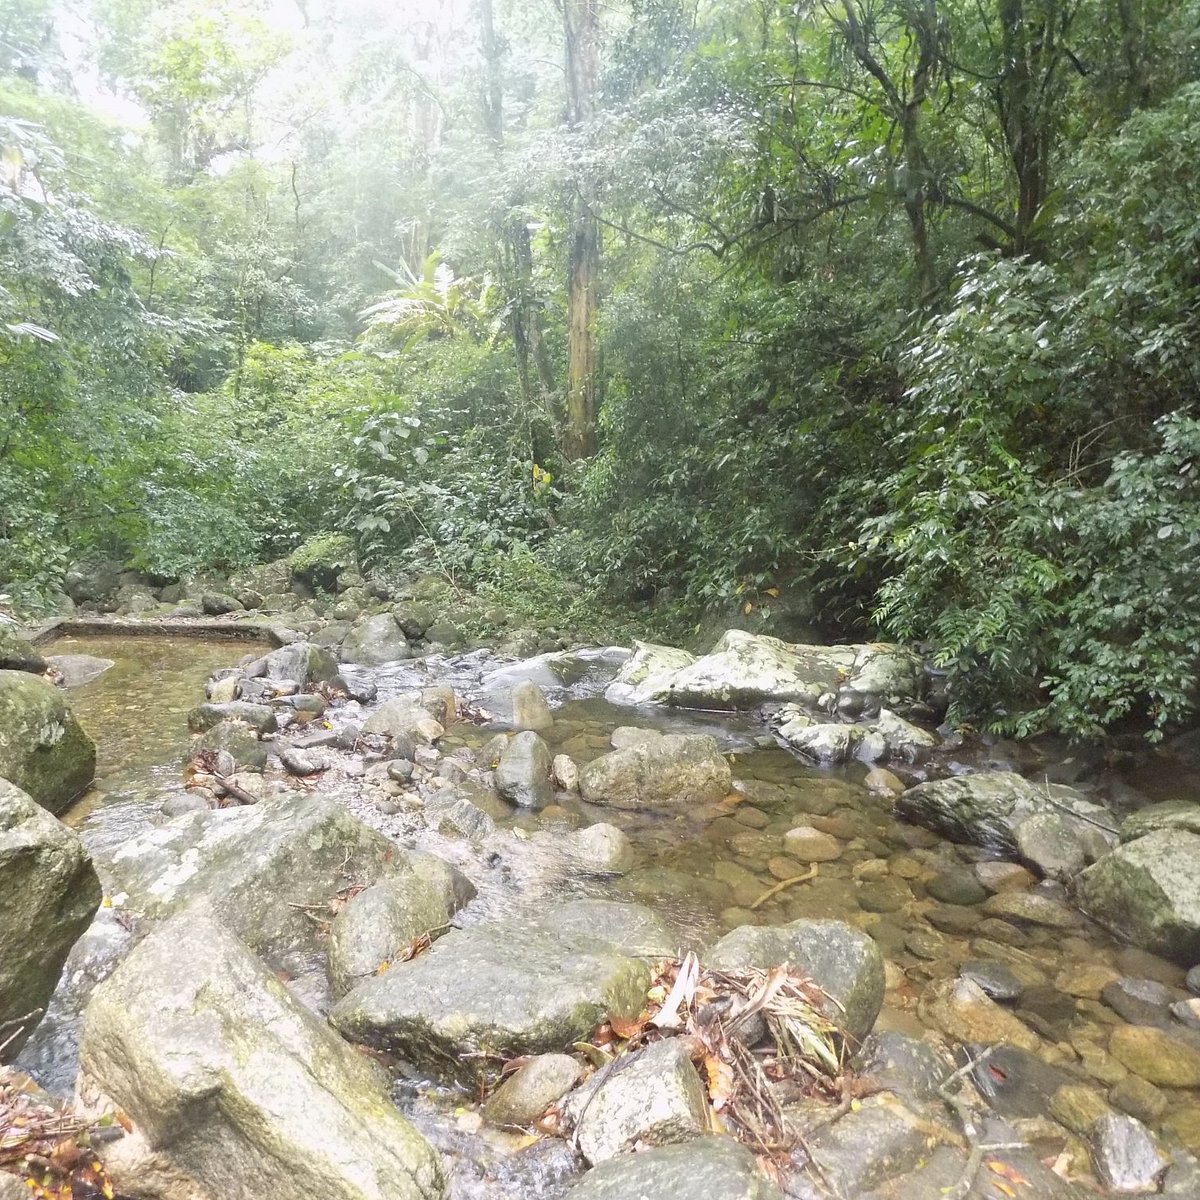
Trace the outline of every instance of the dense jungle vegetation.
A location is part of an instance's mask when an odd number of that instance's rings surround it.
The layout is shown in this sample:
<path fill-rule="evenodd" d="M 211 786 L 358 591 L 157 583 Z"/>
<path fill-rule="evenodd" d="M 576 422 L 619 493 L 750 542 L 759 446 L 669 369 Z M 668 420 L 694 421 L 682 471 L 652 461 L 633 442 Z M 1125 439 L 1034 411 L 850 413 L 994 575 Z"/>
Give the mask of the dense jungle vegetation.
<path fill-rule="evenodd" d="M 1200 8 L 1194 0 L 360 0 L 3 0 L 0 24 L 0 589 L 18 609 L 50 604 L 72 562 L 105 556 L 161 578 L 272 559 L 319 531 L 350 534 L 368 568 L 442 570 L 464 585 L 532 595 L 549 615 L 578 604 L 645 610 L 647 628 L 674 635 L 736 619 L 770 632 L 919 640 L 954 678 L 957 718 L 1013 731 L 1093 734 L 1132 721 L 1161 731 L 1194 713 L 1200 642 Z"/>

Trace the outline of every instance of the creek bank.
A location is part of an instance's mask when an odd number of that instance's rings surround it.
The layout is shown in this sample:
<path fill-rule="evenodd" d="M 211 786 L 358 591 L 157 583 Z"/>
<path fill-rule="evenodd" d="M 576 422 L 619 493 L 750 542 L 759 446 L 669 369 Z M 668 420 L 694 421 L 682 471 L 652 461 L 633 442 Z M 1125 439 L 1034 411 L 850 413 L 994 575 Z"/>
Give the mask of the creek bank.
<path fill-rule="evenodd" d="M 1071 1030 L 1084 1010 L 1078 1004 L 1097 1004 L 1103 983 L 1070 981 L 1070 987 L 1083 988 L 1082 1001 L 1070 1000 L 1069 1018 L 1061 997 L 1070 994 L 1049 987 L 1033 952 L 1042 945 L 1042 931 L 1055 929 L 1040 922 L 1052 911 L 1042 901 L 1042 892 L 1027 892 L 1034 879 L 982 869 L 1000 864 L 952 857 L 949 860 L 935 841 L 914 843 L 906 852 L 898 845 L 887 845 L 846 802 L 847 785 L 814 789 L 803 797 L 808 810 L 802 823 L 783 801 L 788 794 L 781 784 L 736 778 L 722 795 L 684 803 L 678 814 L 717 832 L 733 850 L 724 866 L 729 880 L 719 885 L 728 899 L 734 888 L 744 889 L 742 909 L 748 918 L 727 935 L 736 948 L 741 942 L 761 944 L 753 961 L 767 970 L 798 953 L 790 940 L 789 922 L 768 927 L 752 923 L 766 919 L 776 923 L 788 896 L 826 896 L 839 912 L 865 927 L 823 918 L 829 926 L 817 941 L 818 948 L 833 943 L 847 948 L 828 963 L 810 957 L 807 969 L 831 998 L 828 1015 L 842 1014 L 846 1032 L 865 1037 L 883 1010 L 879 1006 L 889 992 L 894 998 L 924 978 L 916 972 L 901 985 L 894 977 L 897 969 L 892 961 L 903 949 L 897 940 L 894 913 L 913 911 L 934 914 L 946 927 L 941 948 L 927 962 L 956 978 L 960 952 L 969 939 L 972 950 L 985 954 L 993 964 L 1007 964 L 1012 976 L 1001 989 L 1010 998 L 986 997 L 1022 1028 L 1034 1055 L 1068 1054 L 1069 1079 L 1088 1078 L 1091 1087 L 1101 1086 L 1086 1064 L 1108 1075 L 1113 1089 L 1124 1080 L 1115 1078 L 1117 1068 L 1129 1072 L 1135 1062 L 1141 1071 L 1155 1074 L 1144 1045 L 1136 1053 L 1119 1037 L 1111 1051 L 1107 1042 L 1087 1040 Z M 243 783 L 259 778 L 264 790 L 256 805 L 204 811 L 176 820 L 191 833 L 165 835 L 157 876 L 151 868 L 145 874 L 173 896 L 145 922 L 146 929 L 159 920 L 169 924 L 152 930 L 143 945 L 170 926 L 170 922 L 191 920 L 196 909 L 187 903 L 187 879 L 176 886 L 181 874 L 213 880 L 225 878 L 216 868 L 207 867 L 206 837 L 213 836 L 218 845 L 235 841 L 204 832 L 233 817 L 237 829 L 243 813 L 265 813 L 261 820 L 273 825 L 293 806 L 302 814 L 329 802 L 305 794 L 278 767 L 285 749 L 322 756 L 316 786 L 341 799 L 352 795 L 356 811 L 376 814 L 381 826 L 427 836 L 449 828 L 447 814 L 456 813 L 451 823 L 468 824 L 468 813 L 474 813 L 472 833 L 453 835 L 438 844 L 453 848 L 455 862 L 486 892 L 493 887 L 488 874 L 503 870 L 520 871 L 528 856 L 557 855 L 559 867 L 578 861 L 580 830 L 570 828 L 573 820 L 594 820 L 597 814 L 588 809 L 573 809 L 566 789 L 554 785 L 562 779 L 552 759 L 550 768 L 551 801 L 538 809 L 515 813 L 497 794 L 492 771 L 514 739 L 501 737 L 498 751 L 481 730 L 478 739 L 461 740 L 462 718 L 456 723 L 452 710 L 472 712 L 471 700 L 424 687 L 409 690 L 402 698 L 387 696 L 385 702 L 402 699 L 396 711 L 403 710 L 411 720 L 390 722 L 389 731 L 366 731 L 372 712 L 363 702 L 347 699 L 338 681 L 359 688 L 364 674 L 348 670 L 323 680 L 311 672 L 304 682 L 319 691 L 303 692 L 305 665 L 322 660 L 306 652 L 289 657 L 289 666 L 273 676 L 259 672 L 256 659 L 215 682 L 257 693 L 252 702 L 268 707 L 276 719 L 275 731 L 269 729 L 269 723 L 241 727 L 266 755 L 265 772 L 247 772 Z M 382 954 L 376 969 L 388 962 L 384 972 L 356 982 L 343 1002 L 345 1005 L 364 989 L 389 995 L 404 992 L 403 981 L 428 978 L 429 1010 L 387 1015 L 401 1031 L 390 1044 L 444 1082 L 467 1075 L 476 1079 L 489 1058 L 461 1060 L 464 1053 L 504 1054 L 504 1048 L 491 1029 L 472 1024 L 469 1012 L 459 1027 L 448 1030 L 434 1025 L 447 1006 L 437 1000 L 446 988 L 454 999 L 460 992 L 454 961 L 497 944 L 508 952 L 487 963 L 493 999 L 519 976 L 529 974 L 524 956 L 537 959 L 546 944 L 547 975 L 553 975 L 553 987 L 564 977 L 564 961 L 589 960 L 589 971 L 607 955 L 636 965 L 646 980 L 651 965 L 634 952 L 634 944 L 606 940 L 598 934 L 625 939 L 638 908 L 613 905 L 608 911 L 595 909 L 596 901 L 551 900 L 545 910 L 534 915 L 480 915 L 470 902 L 453 914 L 448 903 L 444 909 L 410 904 L 406 900 L 394 912 L 395 937 L 366 951 L 359 962 L 366 965 L 378 950 Z M 806 1163 L 801 1154 L 790 1166 L 795 1194 L 819 1194 L 820 1179 L 837 1178 L 852 1194 L 908 1196 L 906 1189 L 952 1183 L 966 1163 L 957 1114 L 935 1092 L 952 1073 L 956 1064 L 925 1034 L 925 1040 L 891 1041 L 891 1060 L 917 1063 L 937 1081 L 932 1094 L 927 1086 L 923 1092 L 902 1069 L 903 1080 L 893 1077 L 893 1090 L 887 1096 L 868 1095 L 857 1110 L 843 1113 L 824 1125 L 818 1123 L 837 1109 L 836 1103 L 811 1097 L 789 1099 L 788 1112 L 817 1126 L 807 1138 L 817 1154 L 816 1164 Z M 707 1196 L 772 1195 L 772 1185 L 752 1170 L 748 1176 L 734 1169 L 722 1173 L 712 1166 L 712 1144 L 685 1120 L 638 1116 L 636 1106 L 614 1104 L 611 1113 L 602 1106 L 603 1126 L 591 1130 L 586 1139 L 591 1147 L 623 1147 L 640 1139 L 629 1131 L 645 1121 L 650 1138 L 687 1134 L 690 1141 L 630 1157 L 623 1150 L 610 1160 L 610 1165 L 593 1169 L 573 1185 L 575 1194 L 603 1185 L 614 1189 L 618 1184 L 605 1181 L 633 1177 L 631 1186 L 647 1186 L 648 1179 L 656 1194 L 687 1194 L 670 1190 L 684 1170 L 711 1183 Z M 319 921 L 331 927 L 348 918 L 362 899 L 404 872 L 386 872 L 379 881 L 355 858 L 345 871 L 335 849 L 346 844 L 333 837 L 333 851 L 327 860 L 297 859 L 292 876 L 274 876 L 285 899 L 304 873 L 320 877 L 310 890 L 298 894 L 302 908 L 290 915 L 317 929 Z M 333 973 L 327 940 L 284 931 L 273 947 L 271 938 L 246 933 L 266 962 L 286 962 L 311 974 Z M 783 892 L 765 908 L 752 908 L 766 887 L 743 863 L 775 862 L 775 878 L 785 884 L 804 873 L 789 857 L 815 852 L 822 873 Z M 557 719 L 544 729 L 547 749 L 570 749 L 584 769 L 612 748 L 606 744 L 583 746 L 583 735 L 572 733 L 569 722 Z M 1036 1179 L 1040 1196 L 1072 1196 L 1073 1189 L 1034 1160 L 1026 1167 L 1018 1150 L 1003 1157 L 1029 1178 Z M 210 1178 L 211 1164 L 189 1157 L 195 1149 L 169 1143 L 157 1152 L 193 1178 Z M 229 803 L 231 792 L 221 793 L 229 776 L 200 771 L 193 793 L 206 810 L 209 804 Z M 670 1062 L 659 1063 L 653 1055 L 648 1065 L 683 1083 L 675 1090 L 684 1102 L 680 1112 L 689 1111 L 690 1078 L 676 1052 L 660 1051 Z M 641 943 L 654 956 L 668 956 L 684 948 L 659 919 L 654 936 Z M 1032 904 L 984 909 L 993 886 L 1004 880 L 1016 893 L 1033 897 Z M 450 915 L 450 930 L 426 929 L 431 946 L 417 949 L 411 958 L 403 955 L 418 938 L 403 936 L 426 921 Z M 559 1025 L 553 1054 L 567 1052 L 582 1076 L 589 1069 L 584 1059 L 571 1054 L 573 1043 L 560 1040 L 580 1028 L 581 1021 L 569 1027 Z M 284 995 L 304 1000 L 320 1011 L 326 1001 L 303 980 L 295 978 Z M 1065 1150 L 1078 1133 L 1065 1126 L 1043 1124 L 1039 1135 Z M 982 1028 L 986 1041 L 994 1034 L 986 1024 L 958 1027 L 947 1037 L 950 1044 L 976 1040 Z M 644 846 L 633 846 L 633 863 L 622 863 L 627 870 L 622 888 L 643 886 L 635 860 L 647 852 Z M 609 1008 L 608 1016 L 632 1013 L 634 1000 L 624 996 L 619 986 L 608 993 L 627 1006 Z M 223 1051 L 218 1044 L 205 1045 L 198 1060 L 219 1065 Z M 323 699 L 325 711 L 309 714 L 295 702 L 306 696 Z M 943 874 L 936 906 L 928 904 L 926 882 Z M 719 939 L 703 956 L 709 963 L 722 962 Z M 1167 1034 L 1169 1055 L 1173 1045 L 1187 1045 L 1185 1032 Z M 989 1013 L 968 988 L 962 990 L 974 1011 Z M 1033 1131 L 1011 1130 L 1004 1135 L 1009 1142 L 1035 1136 Z M 644 873 L 657 876 L 656 887 L 670 882 L 666 872 L 651 867 Z M 538 822 L 532 836 L 517 836 L 524 828 L 513 820 Z M 1125 1086 L 1133 1102 L 1148 1102 L 1136 1087 Z M 504 929 L 518 929 L 527 920 L 524 934 L 505 940 Z M 926 1163 L 923 1155 L 932 1136 L 938 1150 Z M 950 863 L 973 879 L 974 886 L 954 875 Z M 845 979 L 835 971 L 844 961 L 853 968 Z M 627 819 L 627 809 L 612 809 L 613 821 Z M 555 1110 L 565 1113 L 571 1109 L 570 1095 Z M 420 721 L 436 722 L 441 732 L 428 725 L 421 737 Z M 537 1033 L 537 1015 L 518 1026 L 518 1033 L 531 1022 Z M 270 1178 L 269 1162 L 253 1165 Z M 203 899 L 203 888 L 197 883 L 193 904 Z M 654 743 L 654 736 L 635 738 L 638 745 Z M 1046 892 L 1044 899 L 1060 905 L 1060 896 Z M 461 893 L 462 885 L 451 878 L 449 890 Z M 177 902 L 184 905 L 181 916 L 170 917 Z M 371 1028 L 383 1044 L 383 1024 Z M 1010 960 L 990 959 L 992 952 L 1010 955 Z M 127 891 L 128 912 L 137 889 Z M 1175 1153 L 1177 1144 L 1169 1140 L 1161 1144 Z M 148 862 L 154 854 L 140 850 L 131 860 L 147 855 Z M 772 949 L 770 943 L 786 941 L 785 949 Z M 867 1000 L 847 1002 L 845 998 L 860 994 Z M 582 1086 L 595 1088 L 595 1073 Z M 593 1003 L 592 1016 L 607 1006 Z M 236 1136 L 235 1133 L 213 1132 L 212 1137 Z M 1150 1087 L 1176 1087 L 1143 1080 Z M 421 905 L 428 900 L 428 892 L 419 891 Z M 577 1040 L 584 1040 L 593 1031 L 587 1028 Z M 1021 945 L 993 940 L 1001 936 Z M 843 996 L 839 1010 L 832 997 Z M 1078 1041 L 1081 1051 L 1076 1051 L 1070 1040 Z M 573 910 L 572 905 L 582 903 L 584 910 Z M 363 844 L 358 835 L 351 842 Z"/>

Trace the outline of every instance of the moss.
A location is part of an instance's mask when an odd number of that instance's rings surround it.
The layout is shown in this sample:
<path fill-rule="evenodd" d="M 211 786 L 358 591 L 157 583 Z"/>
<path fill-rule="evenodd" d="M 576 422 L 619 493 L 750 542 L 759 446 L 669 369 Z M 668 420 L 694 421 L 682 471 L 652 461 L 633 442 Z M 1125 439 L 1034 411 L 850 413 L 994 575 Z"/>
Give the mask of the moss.
<path fill-rule="evenodd" d="M 356 564 L 356 555 L 354 543 L 348 535 L 330 532 L 323 532 L 314 535 L 301 544 L 287 559 L 292 575 L 311 585 L 331 592 L 335 588 L 338 574 Z"/>

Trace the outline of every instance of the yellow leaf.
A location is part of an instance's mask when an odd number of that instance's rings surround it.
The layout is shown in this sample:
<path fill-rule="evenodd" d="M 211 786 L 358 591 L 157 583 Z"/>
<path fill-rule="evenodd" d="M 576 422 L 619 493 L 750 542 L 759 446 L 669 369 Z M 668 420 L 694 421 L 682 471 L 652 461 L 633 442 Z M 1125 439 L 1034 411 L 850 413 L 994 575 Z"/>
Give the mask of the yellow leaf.
<path fill-rule="evenodd" d="M 780 590 L 774 586 L 770 588 L 766 589 L 766 594 L 774 598 L 778 598 L 780 594 Z"/>
<path fill-rule="evenodd" d="M 106 908 L 112 908 L 112 901 L 111 896 L 105 894 L 102 900 L 101 907 Z"/>
<path fill-rule="evenodd" d="M 749 615 L 752 611 L 754 606 L 752 602 L 748 601 L 743 605 L 743 611 L 744 615 Z"/>

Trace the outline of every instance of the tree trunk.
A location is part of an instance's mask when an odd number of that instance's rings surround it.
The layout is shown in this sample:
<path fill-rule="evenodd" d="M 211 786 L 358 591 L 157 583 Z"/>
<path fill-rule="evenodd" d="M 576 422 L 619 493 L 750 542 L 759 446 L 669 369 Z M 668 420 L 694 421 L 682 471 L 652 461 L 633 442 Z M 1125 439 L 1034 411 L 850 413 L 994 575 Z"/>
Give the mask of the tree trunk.
<path fill-rule="evenodd" d="M 568 369 L 567 412 L 562 451 L 571 461 L 589 457 L 595 452 L 595 425 L 597 402 L 597 381 L 594 325 L 598 306 L 597 286 L 600 252 L 600 234 L 594 211 L 594 186 L 588 178 L 576 180 L 576 198 L 572 206 L 568 254 L 567 306 L 568 318 Z M 599 0 L 564 0 L 563 5 L 570 124 L 577 129 L 587 124 L 594 116 L 599 73 L 598 40 Z"/>

